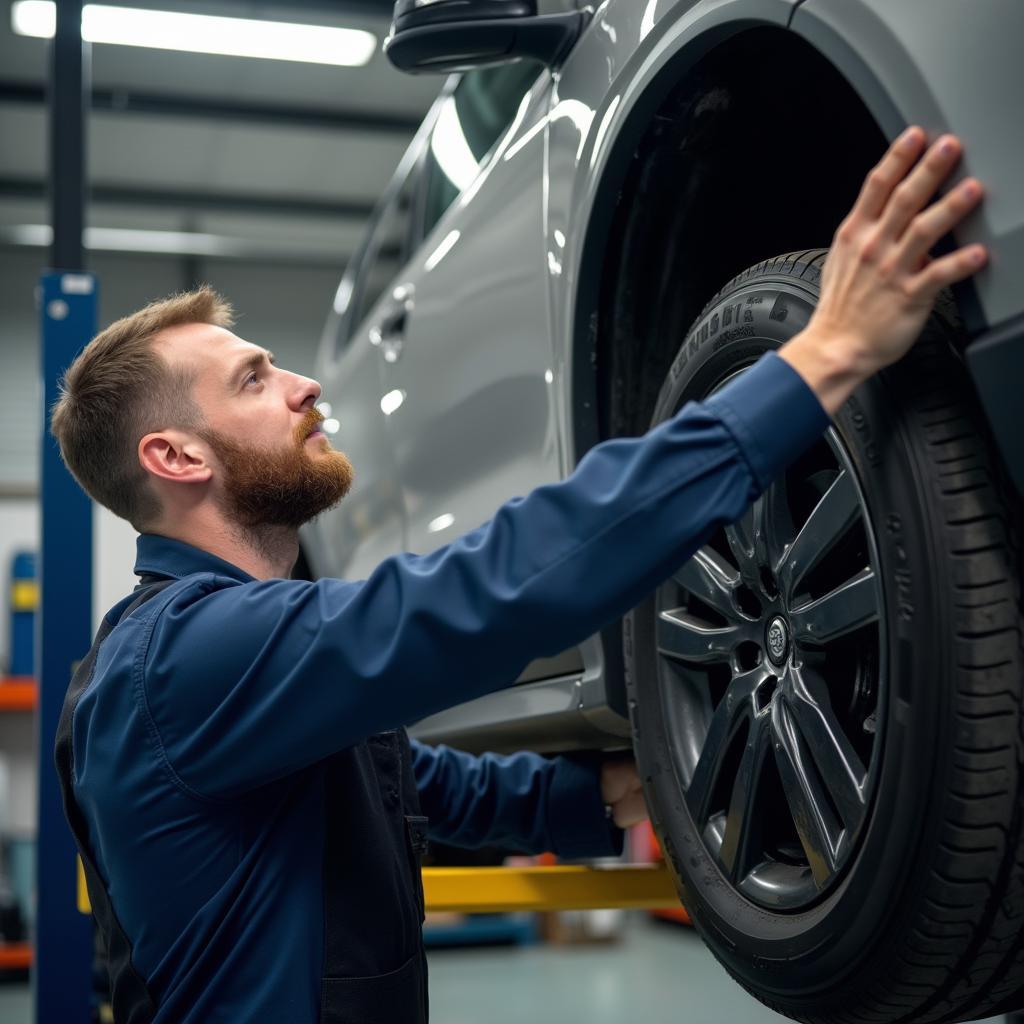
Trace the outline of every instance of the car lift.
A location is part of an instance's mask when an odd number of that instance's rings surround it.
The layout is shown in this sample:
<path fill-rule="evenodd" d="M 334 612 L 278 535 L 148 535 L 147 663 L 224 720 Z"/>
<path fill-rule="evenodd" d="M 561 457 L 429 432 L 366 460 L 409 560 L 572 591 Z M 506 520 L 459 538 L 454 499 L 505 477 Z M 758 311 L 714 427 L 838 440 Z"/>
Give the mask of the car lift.
<path fill-rule="evenodd" d="M 679 901 L 668 867 L 663 863 L 596 867 L 567 865 L 515 867 L 426 868 L 422 871 L 426 912 L 451 912 L 478 914 L 617 908 L 622 909 L 652 909 L 679 908 Z M 91 910 L 83 869 L 79 859 L 78 870 L 77 903 L 79 911 L 87 915 Z"/>

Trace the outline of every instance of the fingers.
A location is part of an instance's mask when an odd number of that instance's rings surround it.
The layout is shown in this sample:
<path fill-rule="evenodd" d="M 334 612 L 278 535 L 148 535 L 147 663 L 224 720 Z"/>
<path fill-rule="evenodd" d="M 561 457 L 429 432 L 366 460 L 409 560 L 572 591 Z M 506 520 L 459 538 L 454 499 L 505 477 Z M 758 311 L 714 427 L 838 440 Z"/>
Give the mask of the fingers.
<path fill-rule="evenodd" d="M 965 279 L 978 271 L 987 261 L 987 251 L 983 245 L 970 245 L 943 257 L 932 260 L 920 273 L 909 280 L 908 289 L 917 299 L 932 302 L 942 288 Z"/>
<path fill-rule="evenodd" d="M 628 828 L 648 819 L 647 810 L 642 793 L 637 791 L 630 793 L 613 805 L 613 821 L 619 828 Z"/>
<path fill-rule="evenodd" d="M 913 125 L 893 143 L 882 159 L 868 175 L 851 212 L 851 217 L 867 221 L 874 221 L 880 216 L 893 190 L 916 161 L 924 145 L 925 137 L 923 130 Z"/>
<path fill-rule="evenodd" d="M 894 240 L 900 239 L 911 223 L 936 193 L 947 178 L 960 157 L 962 148 L 958 139 L 951 135 L 943 135 L 934 143 L 909 175 L 894 188 L 881 216 L 879 226 L 882 236 Z"/>
<path fill-rule="evenodd" d="M 606 760 L 602 765 L 601 780 L 602 797 L 605 803 L 614 805 L 629 794 L 641 791 L 642 784 L 633 759 L 616 760 Z"/>
<path fill-rule="evenodd" d="M 984 191 L 977 179 L 967 178 L 940 200 L 914 218 L 904 234 L 899 262 L 902 267 L 912 272 L 919 270 L 923 262 L 928 262 L 928 254 L 930 249 L 980 203 Z"/>
<path fill-rule="evenodd" d="M 942 260 L 931 260 L 929 250 L 958 225 L 981 201 L 985 191 L 975 178 L 966 179 L 933 204 L 927 205 L 953 170 L 962 153 L 962 145 L 955 135 L 941 135 L 919 160 L 926 139 L 922 129 L 913 125 L 894 142 L 882 159 L 868 175 L 855 205 L 836 237 L 847 242 L 860 238 L 864 256 L 883 267 L 888 278 L 895 272 L 904 278 L 905 292 L 926 294 L 971 275 L 983 265 L 988 255 L 982 246 L 970 247 Z"/>

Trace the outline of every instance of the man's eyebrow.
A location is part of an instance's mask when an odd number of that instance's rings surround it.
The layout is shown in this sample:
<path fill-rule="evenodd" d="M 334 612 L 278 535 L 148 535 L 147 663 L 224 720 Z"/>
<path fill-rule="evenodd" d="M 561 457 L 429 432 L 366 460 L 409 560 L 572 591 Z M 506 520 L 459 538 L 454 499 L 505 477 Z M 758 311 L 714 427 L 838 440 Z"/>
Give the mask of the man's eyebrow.
<path fill-rule="evenodd" d="M 238 382 L 244 373 L 258 368 L 263 365 L 265 359 L 273 365 L 275 357 L 271 351 L 261 351 L 253 353 L 243 359 L 234 369 L 229 379 L 229 384 L 233 385 Z"/>

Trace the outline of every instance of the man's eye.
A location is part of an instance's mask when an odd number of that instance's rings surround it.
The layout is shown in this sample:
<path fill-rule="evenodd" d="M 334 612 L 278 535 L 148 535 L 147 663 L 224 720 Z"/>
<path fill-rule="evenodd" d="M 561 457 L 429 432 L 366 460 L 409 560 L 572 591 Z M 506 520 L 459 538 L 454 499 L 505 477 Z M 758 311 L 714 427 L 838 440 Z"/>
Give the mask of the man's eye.
<path fill-rule="evenodd" d="M 257 372 L 253 370 L 248 376 L 245 381 L 246 385 L 258 382 L 259 378 Z"/>

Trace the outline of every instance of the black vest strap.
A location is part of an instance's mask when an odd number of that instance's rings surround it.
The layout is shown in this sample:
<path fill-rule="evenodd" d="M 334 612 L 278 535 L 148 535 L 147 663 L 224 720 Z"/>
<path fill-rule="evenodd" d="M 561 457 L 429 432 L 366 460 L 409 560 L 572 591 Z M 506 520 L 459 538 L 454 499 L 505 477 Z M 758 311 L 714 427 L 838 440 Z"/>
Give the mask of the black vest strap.
<path fill-rule="evenodd" d="M 66 695 L 56 735 L 55 756 L 66 817 L 73 833 L 83 865 L 92 910 L 106 950 L 111 986 L 111 1000 L 114 1019 L 121 1024 L 148 1024 L 155 1017 L 156 1007 L 142 977 L 132 964 L 130 943 L 112 908 L 106 888 L 95 866 L 88 844 L 88 826 L 74 799 L 72 782 L 73 778 L 72 719 L 79 699 L 91 680 L 100 647 L 116 624 L 105 619 L 86 658 L 77 667 Z M 144 576 L 137 591 L 138 597 L 126 608 L 119 622 L 175 580 Z"/>

